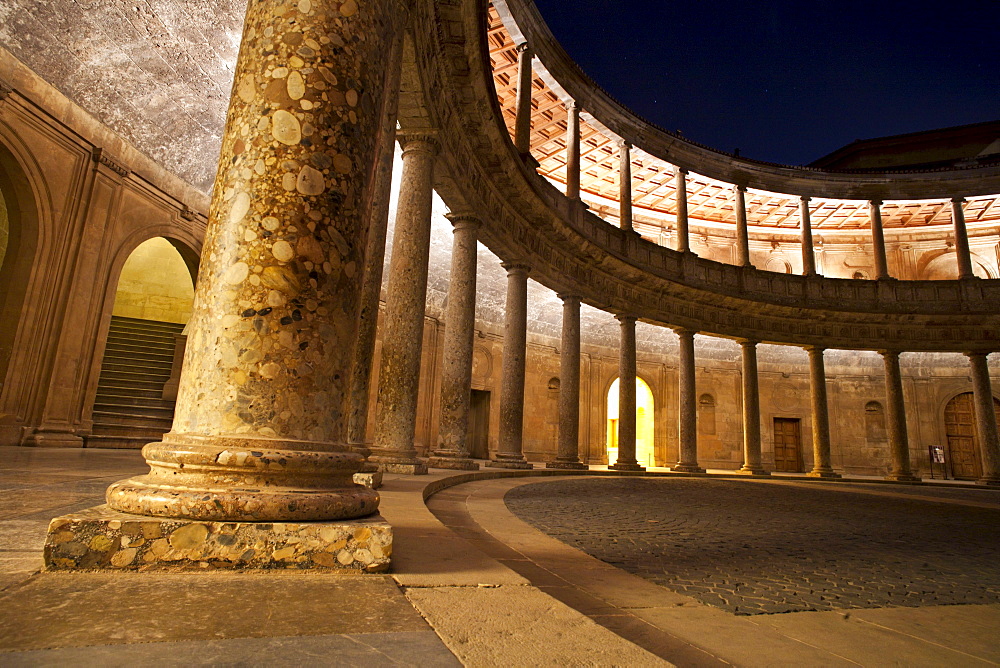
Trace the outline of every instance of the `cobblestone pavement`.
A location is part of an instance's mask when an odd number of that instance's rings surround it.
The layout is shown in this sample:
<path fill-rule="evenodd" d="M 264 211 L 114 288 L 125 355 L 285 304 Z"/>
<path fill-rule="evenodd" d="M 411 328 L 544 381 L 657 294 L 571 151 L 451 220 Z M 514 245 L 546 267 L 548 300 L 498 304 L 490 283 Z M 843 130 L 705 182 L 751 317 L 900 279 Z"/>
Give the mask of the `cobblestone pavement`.
<path fill-rule="evenodd" d="M 736 614 L 747 615 L 819 610 L 1000 602 L 1000 510 L 905 498 L 879 496 L 761 482 L 683 478 L 591 478 L 528 484 L 511 490 L 504 499 L 513 513 L 541 530 L 597 558 L 663 586 Z M 960 495 L 992 502 L 1000 492 L 970 490 Z M 886 487 L 871 485 L 873 491 L 885 492 Z M 935 494 L 930 488 L 920 488 L 923 495 Z M 959 496 L 945 489 L 947 497 Z"/>

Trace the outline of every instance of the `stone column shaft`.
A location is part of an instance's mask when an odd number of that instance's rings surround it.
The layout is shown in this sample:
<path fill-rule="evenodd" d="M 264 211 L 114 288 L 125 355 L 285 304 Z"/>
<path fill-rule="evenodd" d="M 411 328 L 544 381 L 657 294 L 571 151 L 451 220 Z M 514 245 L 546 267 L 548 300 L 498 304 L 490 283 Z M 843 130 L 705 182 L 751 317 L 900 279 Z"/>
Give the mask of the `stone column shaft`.
<path fill-rule="evenodd" d="M 620 190 L 619 194 L 620 204 L 620 228 L 626 230 L 633 230 L 632 191 L 631 156 L 630 151 L 631 147 L 628 142 L 622 141 L 619 143 L 620 151 L 620 162 L 619 179 Z"/>
<path fill-rule="evenodd" d="M 471 399 L 471 379 L 474 349 L 477 257 L 477 232 L 481 222 L 473 216 L 448 214 L 454 229 L 450 279 L 449 281 L 441 381 L 441 396 L 438 447 L 428 461 L 430 467 L 476 471 L 480 465 L 471 459 L 468 441 L 468 430 Z"/>
<path fill-rule="evenodd" d="M 401 133 L 403 167 L 396 217 L 382 340 L 374 442 L 369 460 L 386 473 L 426 474 L 426 464 L 418 458 L 414 444 L 423 336 L 430 241 L 434 162 L 438 147 L 436 137 L 432 131 Z"/>
<path fill-rule="evenodd" d="M 547 463 L 546 468 L 571 469 L 588 469 L 579 459 L 580 370 L 580 313 L 581 297 L 569 295 L 559 295 L 563 302 L 562 336 L 560 355 L 560 372 L 558 440 L 558 451 L 555 460 Z"/>
<path fill-rule="evenodd" d="M 871 200 L 869 204 L 871 231 L 873 243 L 873 251 L 875 267 L 876 280 L 886 279 L 891 277 L 888 269 L 886 251 L 882 221 L 881 208 L 882 202 L 878 200 Z"/>
<path fill-rule="evenodd" d="M 682 328 L 676 330 L 679 338 L 678 383 L 679 411 L 679 462 L 670 470 L 682 472 L 703 473 L 706 471 L 697 464 L 697 413 L 695 353 L 694 348 L 694 331 Z"/>
<path fill-rule="evenodd" d="M 964 198 L 958 197 L 952 199 L 952 216 L 959 274 L 960 279 L 975 277 L 974 276 L 966 224 L 963 207 Z"/>
<path fill-rule="evenodd" d="M 888 437 L 892 461 L 892 469 L 887 478 L 892 480 L 907 481 L 919 480 L 912 472 L 910 464 L 905 405 L 899 357 L 899 351 L 879 351 L 884 360 L 887 406 L 886 416 Z"/>
<path fill-rule="evenodd" d="M 620 321 L 621 336 L 620 342 L 618 443 L 618 459 L 609 468 L 616 470 L 642 471 L 646 469 L 636 462 L 636 338 L 635 331 L 636 315 L 619 315 L 615 317 Z"/>
<path fill-rule="evenodd" d="M 987 358 L 987 354 L 982 352 L 966 353 L 969 358 L 974 392 L 975 416 L 977 433 L 983 470 L 982 477 L 976 482 L 986 485 L 1000 485 L 1000 444 Z"/>
<path fill-rule="evenodd" d="M 750 260 L 748 226 L 745 195 L 747 190 L 745 186 L 739 185 L 736 188 L 736 209 L 737 223 L 736 227 L 737 237 L 737 246 L 736 265 L 747 267 L 753 266 Z"/>
<path fill-rule="evenodd" d="M 567 160 L 566 164 L 567 174 L 567 185 L 566 196 L 571 199 L 579 199 L 580 195 L 580 111 L 577 104 L 571 100 L 566 106 L 568 116 L 566 140 L 567 146 Z"/>
<path fill-rule="evenodd" d="M 378 494 L 351 481 L 364 459 L 346 445 L 345 401 L 348 394 L 361 299 L 361 282 L 370 220 L 363 211 L 372 194 L 389 52 L 406 16 L 399 5 L 390 2 L 366 4 L 350 15 L 318 4 L 289 5 L 275 0 L 251 0 L 248 6 L 212 202 L 172 431 L 143 450 L 151 473 L 110 486 L 106 497 L 112 509 L 132 513 L 213 521 L 290 522 L 349 518 L 370 514 L 378 508 Z M 323 70 L 347 88 L 337 103 L 326 100 L 329 84 L 312 73 Z M 333 32 L 352 45 L 347 51 L 326 38 Z M 362 94 L 366 104 L 353 109 Z"/>
<path fill-rule="evenodd" d="M 740 471 L 754 475 L 769 475 L 762 465 L 761 448 L 759 385 L 757 361 L 757 341 L 746 340 L 741 342 L 742 352 L 742 387 L 743 409 L 744 463 Z"/>
<path fill-rule="evenodd" d="M 500 402 L 499 444 L 494 459 L 486 464 L 491 467 L 529 469 L 534 467 L 525 460 L 522 452 L 527 312 L 527 283 L 530 267 L 524 264 L 504 262 L 502 266 L 507 270 L 508 275 Z"/>
<path fill-rule="evenodd" d="M 532 97 L 532 80 L 533 76 L 532 65 L 533 53 L 526 42 L 517 46 L 518 56 L 515 132 L 515 147 L 521 155 L 528 155 L 530 151 L 530 128 L 532 109 L 531 105 Z"/>
<path fill-rule="evenodd" d="M 675 250 L 682 252 L 689 252 L 690 248 L 688 215 L 688 205 L 686 176 L 689 170 L 677 167 L 675 175 L 677 240 Z"/>
<path fill-rule="evenodd" d="M 801 246 L 804 276 L 815 276 L 817 272 L 815 260 L 813 239 L 812 235 L 809 204 L 810 198 L 806 196 L 802 196 L 800 201 L 801 231 Z"/>
<path fill-rule="evenodd" d="M 811 399 L 813 426 L 813 442 L 814 464 L 813 469 L 807 475 L 814 477 L 833 478 L 841 477 L 833 471 L 831 464 L 831 445 L 824 359 L 824 348 L 812 346 L 807 348 L 809 356 L 811 391 Z"/>

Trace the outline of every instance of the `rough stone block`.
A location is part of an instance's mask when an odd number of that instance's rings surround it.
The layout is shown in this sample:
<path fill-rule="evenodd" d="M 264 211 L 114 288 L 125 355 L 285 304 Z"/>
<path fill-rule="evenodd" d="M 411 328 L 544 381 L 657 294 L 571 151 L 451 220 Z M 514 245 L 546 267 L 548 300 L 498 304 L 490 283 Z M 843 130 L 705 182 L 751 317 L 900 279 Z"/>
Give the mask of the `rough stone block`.
<path fill-rule="evenodd" d="M 313 569 L 351 573 L 384 572 L 389 568 L 392 548 L 392 528 L 379 514 L 364 518 L 323 522 L 277 522 L 265 523 L 202 521 L 134 515 L 117 512 L 104 505 L 52 519 L 43 549 L 46 570 L 181 570 L 196 569 L 275 570 Z"/>
<path fill-rule="evenodd" d="M 383 479 L 383 475 L 381 471 L 376 470 L 371 472 L 364 471 L 353 474 L 353 479 L 354 483 L 373 489 L 379 489 L 382 485 Z"/>

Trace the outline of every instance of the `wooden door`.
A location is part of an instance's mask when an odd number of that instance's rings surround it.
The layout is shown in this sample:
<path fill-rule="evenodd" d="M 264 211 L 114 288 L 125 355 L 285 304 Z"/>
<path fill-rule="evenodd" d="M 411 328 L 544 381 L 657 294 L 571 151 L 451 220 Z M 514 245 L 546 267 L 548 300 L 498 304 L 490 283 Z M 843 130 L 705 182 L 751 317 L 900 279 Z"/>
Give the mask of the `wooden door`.
<path fill-rule="evenodd" d="M 982 468 L 975 419 L 973 393 L 963 393 L 950 400 L 945 409 L 945 422 L 948 452 L 948 458 L 951 464 L 952 476 L 958 479 L 978 479 L 982 474 Z M 1000 403 L 994 397 L 994 409 L 1000 422 Z"/>
<path fill-rule="evenodd" d="M 802 472 L 801 437 L 800 420 L 796 418 L 774 418 L 774 455 L 775 463 L 774 470 L 781 472 Z"/>
<path fill-rule="evenodd" d="M 471 457 L 479 459 L 489 459 L 489 429 L 490 391 L 472 390 L 470 406 L 468 441 Z"/>

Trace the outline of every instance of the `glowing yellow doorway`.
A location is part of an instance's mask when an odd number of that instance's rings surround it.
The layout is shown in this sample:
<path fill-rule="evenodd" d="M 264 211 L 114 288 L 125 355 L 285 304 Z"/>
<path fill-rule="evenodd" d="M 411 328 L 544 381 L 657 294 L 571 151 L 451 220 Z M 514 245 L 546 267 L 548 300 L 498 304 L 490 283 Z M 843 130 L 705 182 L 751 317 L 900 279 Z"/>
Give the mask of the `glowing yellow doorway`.
<path fill-rule="evenodd" d="M 655 466 L 654 455 L 654 401 L 652 392 L 646 382 L 637 377 L 636 382 L 636 459 L 639 464 L 645 466 Z M 608 392 L 607 403 L 608 414 L 607 427 L 608 464 L 617 462 L 618 450 L 619 387 L 620 379 L 616 379 L 612 384 Z"/>

